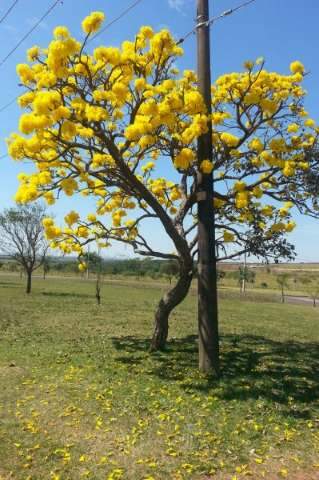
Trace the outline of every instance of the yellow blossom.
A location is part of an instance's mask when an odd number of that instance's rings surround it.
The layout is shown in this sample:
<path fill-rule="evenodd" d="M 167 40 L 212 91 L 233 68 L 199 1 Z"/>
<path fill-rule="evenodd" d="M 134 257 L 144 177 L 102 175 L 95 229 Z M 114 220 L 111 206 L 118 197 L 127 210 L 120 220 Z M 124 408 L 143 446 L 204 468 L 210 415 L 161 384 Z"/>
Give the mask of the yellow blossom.
<path fill-rule="evenodd" d="M 103 12 L 95 11 L 97 12 L 93 12 L 83 20 L 82 24 L 82 28 L 83 30 L 86 34 L 90 34 L 95 32 L 98 31 L 105 18 L 105 16 Z"/>
<path fill-rule="evenodd" d="M 305 70 L 305 68 L 303 64 L 299 61 L 295 61 L 290 64 L 290 69 L 293 74 L 298 73 L 304 74 Z"/>
<path fill-rule="evenodd" d="M 210 174 L 212 172 L 213 168 L 213 162 L 212 162 L 209 160 L 203 160 L 200 165 L 200 169 L 203 173 L 208 174 Z"/>

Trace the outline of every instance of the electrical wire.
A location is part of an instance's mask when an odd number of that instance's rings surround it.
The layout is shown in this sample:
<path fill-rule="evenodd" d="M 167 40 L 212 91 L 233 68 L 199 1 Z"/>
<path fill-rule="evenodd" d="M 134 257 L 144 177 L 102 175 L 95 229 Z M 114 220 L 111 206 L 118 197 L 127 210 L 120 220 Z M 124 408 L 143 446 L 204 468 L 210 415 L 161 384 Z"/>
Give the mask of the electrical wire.
<path fill-rule="evenodd" d="M 42 16 L 32 27 L 20 40 L 9 52 L 0 62 L 0 68 L 9 58 L 19 47 L 31 34 L 51 12 L 56 6 L 59 3 L 61 3 L 61 0 L 55 0 L 51 6 L 49 8 Z"/>
<path fill-rule="evenodd" d="M 3 23 L 3 22 L 7 17 L 16 5 L 17 4 L 19 0 L 15 0 L 4 14 L 0 19 L 0 24 Z"/>
<path fill-rule="evenodd" d="M 0 113 L 7 109 L 8 108 L 13 104 L 16 102 L 20 95 L 18 95 L 9 102 L 0 108 Z"/>
<path fill-rule="evenodd" d="M 208 27 L 208 26 L 212 24 L 216 21 L 221 19 L 232 14 L 241 9 L 255 2 L 257 0 L 248 0 L 243 3 L 239 5 L 238 6 L 227 10 L 221 13 L 221 14 L 206 21 L 198 23 L 195 27 L 177 41 L 177 45 L 179 45 L 183 43 L 187 38 L 193 34 L 195 34 L 198 28 L 204 26 Z"/>
<path fill-rule="evenodd" d="M 107 24 L 99 31 L 93 36 L 88 40 L 88 43 L 92 41 L 98 36 L 105 32 L 108 29 L 115 23 L 119 20 L 123 18 L 128 12 L 134 8 L 140 3 L 143 1 L 141 0 L 136 0 L 123 11 L 120 14 Z"/>

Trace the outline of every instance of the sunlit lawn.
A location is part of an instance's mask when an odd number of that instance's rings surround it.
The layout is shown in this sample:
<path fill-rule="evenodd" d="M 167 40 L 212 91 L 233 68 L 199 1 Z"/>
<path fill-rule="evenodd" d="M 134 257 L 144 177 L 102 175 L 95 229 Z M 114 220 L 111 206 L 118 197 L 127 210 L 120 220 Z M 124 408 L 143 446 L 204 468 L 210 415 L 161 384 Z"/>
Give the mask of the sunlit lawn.
<path fill-rule="evenodd" d="M 172 317 L 169 347 L 166 353 L 148 354 L 148 346 L 152 328 L 153 310 L 163 287 L 153 288 L 138 281 L 136 285 L 104 284 L 101 307 L 95 306 L 94 283 L 72 279 L 35 280 L 33 293 L 29 298 L 24 294 L 22 280 L 12 276 L 1 276 L 0 284 L 0 479 L 103 479 L 201 479 L 282 478 L 295 478 L 294 474 L 300 472 L 299 478 L 315 478 L 319 469 L 319 310 L 305 306 L 225 298 L 220 300 L 223 378 L 218 382 L 199 376 L 196 366 L 196 299 L 194 291 Z"/>

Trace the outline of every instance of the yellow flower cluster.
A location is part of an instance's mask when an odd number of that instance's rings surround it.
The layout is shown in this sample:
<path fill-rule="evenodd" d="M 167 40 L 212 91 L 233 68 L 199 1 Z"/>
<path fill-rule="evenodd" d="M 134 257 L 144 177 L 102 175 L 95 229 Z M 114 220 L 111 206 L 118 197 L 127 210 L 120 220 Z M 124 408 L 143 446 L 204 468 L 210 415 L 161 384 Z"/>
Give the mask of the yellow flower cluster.
<path fill-rule="evenodd" d="M 105 16 L 103 12 L 95 11 L 97 12 L 93 12 L 83 20 L 82 24 L 82 28 L 83 30 L 86 34 L 90 34 L 98 31 L 100 28 L 105 18 Z"/>
<path fill-rule="evenodd" d="M 189 148 L 183 148 L 176 156 L 174 160 L 174 164 L 176 168 L 185 170 L 189 168 L 191 166 L 195 159 L 195 155 L 193 151 Z"/>
<path fill-rule="evenodd" d="M 212 162 L 209 160 L 203 160 L 200 165 L 200 169 L 203 173 L 208 174 L 210 174 L 212 172 L 213 168 L 213 162 Z"/>

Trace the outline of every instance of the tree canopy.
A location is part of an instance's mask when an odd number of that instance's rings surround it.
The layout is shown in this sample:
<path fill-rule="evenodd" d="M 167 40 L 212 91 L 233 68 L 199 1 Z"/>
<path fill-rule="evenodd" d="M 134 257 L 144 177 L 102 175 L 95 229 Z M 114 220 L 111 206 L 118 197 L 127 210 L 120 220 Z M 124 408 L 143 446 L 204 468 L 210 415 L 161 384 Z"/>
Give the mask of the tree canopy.
<path fill-rule="evenodd" d="M 196 224 L 197 180 L 201 173 L 214 172 L 214 198 L 219 256 L 225 258 L 246 250 L 258 255 L 291 255 L 291 248 L 283 237 L 295 227 L 289 210 L 295 205 L 302 212 L 317 215 L 317 205 L 305 179 L 310 175 L 317 175 L 317 160 L 311 153 L 317 143 L 318 129 L 303 107 L 305 92 L 301 85 L 306 70 L 298 60 L 290 65 L 291 72 L 287 75 L 265 71 L 263 61 L 246 62 L 244 72 L 222 75 L 212 87 L 212 116 L 208 118 L 203 100 L 197 89 L 195 72 L 188 70 L 180 73 L 174 65 L 183 51 L 166 29 L 156 33 L 149 27 L 142 27 L 133 41 L 125 41 L 120 48 L 99 46 L 88 54 L 90 36 L 99 29 L 105 15 L 99 12 L 94 12 L 81 23 L 86 36 L 82 44 L 73 38 L 65 26 L 54 29 L 54 38 L 46 50 L 34 46 L 28 52 L 28 63 L 18 65 L 17 71 L 27 90 L 19 99 L 20 106 L 28 111 L 20 116 L 19 133 L 12 134 L 9 140 L 9 153 L 15 160 L 30 159 L 36 168 L 33 174 L 21 174 L 16 200 L 23 203 L 42 197 L 51 205 L 62 191 L 68 196 L 78 193 L 96 198 L 96 210 L 83 219 L 73 210 L 65 216 L 66 228 L 60 228 L 50 219 L 45 219 L 46 235 L 65 253 L 83 253 L 83 245 L 95 239 L 101 247 L 108 246 L 113 240 L 131 244 L 137 253 L 168 258 L 178 258 L 195 254 L 197 242 L 194 232 Z M 175 246 L 176 253 L 155 251 L 143 235 L 143 223 L 151 218 L 158 218 Z M 213 125 L 214 162 L 205 161 L 198 165 L 196 158 L 196 139 L 206 131 L 210 119 Z M 170 179 L 158 174 L 164 164 L 172 166 Z"/>

